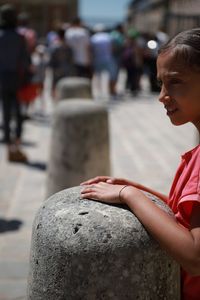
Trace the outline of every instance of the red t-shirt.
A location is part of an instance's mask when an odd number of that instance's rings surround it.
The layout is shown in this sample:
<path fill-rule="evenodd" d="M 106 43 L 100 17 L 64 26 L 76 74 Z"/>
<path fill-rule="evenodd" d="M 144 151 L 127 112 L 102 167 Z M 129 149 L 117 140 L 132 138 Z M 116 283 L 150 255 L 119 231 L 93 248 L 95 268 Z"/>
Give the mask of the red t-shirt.
<path fill-rule="evenodd" d="M 170 191 L 168 203 L 169 207 L 172 209 L 178 222 L 188 229 L 190 228 L 190 219 L 192 208 L 194 203 L 200 203 L 200 144 L 198 146 L 182 155 L 182 160 L 176 174 Z M 200 276 L 191 276 L 182 269 L 181 275 L 182 283 L 182 300 L 200 300 Z"/>

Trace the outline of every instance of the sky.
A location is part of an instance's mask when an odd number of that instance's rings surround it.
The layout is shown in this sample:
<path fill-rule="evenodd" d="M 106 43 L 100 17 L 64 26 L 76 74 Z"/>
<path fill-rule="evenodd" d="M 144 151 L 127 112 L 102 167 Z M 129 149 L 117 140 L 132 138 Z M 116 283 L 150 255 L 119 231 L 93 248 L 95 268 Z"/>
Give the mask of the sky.
<path fill-rule="evenodd" d="M 111 20 L 120 21 L 124 20 L 126 14 L 127 6 L 130 2 L 130 0 L 79 0 L 79 13 L 81 18 L 85 20 L 91 19 L 104 20 Z"/>

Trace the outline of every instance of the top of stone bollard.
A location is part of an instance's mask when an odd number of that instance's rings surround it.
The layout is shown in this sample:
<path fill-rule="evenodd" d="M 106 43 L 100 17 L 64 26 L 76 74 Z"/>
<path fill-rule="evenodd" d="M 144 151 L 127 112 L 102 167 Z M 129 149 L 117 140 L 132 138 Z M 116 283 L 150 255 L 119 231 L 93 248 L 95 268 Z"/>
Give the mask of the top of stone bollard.
<path fill-rule="evenodd" d="M 62 224 L 64 223 L 66 228 L 66 221 L 70 228 L 72 224 L 81 224 L 82 230 L 88 231 L 89 228 L 94 228 L 95 226 L 103 228 L 109 228 L 112 232 L 117 231 L 116 235 L 119 237 L 121 233 L 125 237 L 130 229 L 131 228 L 139 228 L 143 231 L 144 229 L 142 225 L 138 226 L 140 222 L 134 214 L 130 210 L 126 205 L 114 204 L 108 204 L 97 201 L 85 199 L 81 199 L 80 194 L 82 186 L 78 186 L 63 190 L 49 197 L 41 207 L 40 212 L 44 217 L 47 212 L 46 223 L 51 222 L 47 228 L 52 227 L 52 223 L 58 218 Z M 165 203 L 154 196 L 148 193 L 149 198 L 158 206 L 164 211 L 173 216 L 173 214 L 170 209 Z M 50 221 L 52 217 L 53 217 L 53 221 Z M 89 236 L 91 234 L 88 232 Z M 149 236 L 147 233 L 145 235 Z"/>
<path fill-rule="evenodd" d="M 55 110 L 55 114 L 64 114 L 65 116 L 69 115 L 69 116 L 73 115 L 77 115 L 81 114 L 81 115 L 93 113 L 98 112 L 107 112 L 107 109 L 105 104 L 101 104 L 91 101 L 84 101 L 80 98 L 75 98 L 77 99 L 68 99 L 68 101 L 62 101 L 58 103 Z"/>

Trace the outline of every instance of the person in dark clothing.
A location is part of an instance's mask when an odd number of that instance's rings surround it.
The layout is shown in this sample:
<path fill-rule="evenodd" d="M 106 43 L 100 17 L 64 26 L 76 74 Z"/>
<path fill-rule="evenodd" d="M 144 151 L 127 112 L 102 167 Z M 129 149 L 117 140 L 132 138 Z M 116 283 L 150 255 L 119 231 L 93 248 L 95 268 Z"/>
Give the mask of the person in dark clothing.
<path fill-rule="evenodd" d="M 73 53 L 71 48 L 70 48 L 65 40 L 65 30 L 61 28 L 57 29 L 58 38 L 57 42 L 49 49 L 49 67 L 51 68 L 53 77 L 52 80 L 52 86 L 53 96 L 55 96 L 55 89 L 57 82 L 61 79 L 65 77 L 72 76 L 75 74 L 74 64 Z"/>
<path fill-rule="evenodd" d="M 11 4 L 6 4 L 0 7 L 0 15 L 1 19 L 0 28 L 0 83 L 2 103 L 3 121 L 4 140 L 7 145 L 8 153 L 8 160 L 10 161 L 25 162 L 27 159 L 26 155 L 21 151 L 20 147 L 22 131 L 22 122 L 23 122 L 20 103 L 17 98 L 17 92 L 21 84 L 22 85 L 30 65 L 30 59 L 25 40 L 21 35 L 16 32 L 17 18 L 15 9 Z M 15 131 L 13 137 L 11 134 L 11 121 L 12 117 L 15 117 Z"/>
<path fill-rule="evenodd" d="M 133 96 L 136 96 L 137 94 L 140 90 L 140 81 L 143 70 L 143 51 L 139 43 L 138 39 L 139 35 L 137 32 L 133 31 L 127 35 L 126 41 L 125 43 L 124 50 L 122 58 L 122 62 L 127 74 L 127 77 L 126 86 L 130 91 Z"/>

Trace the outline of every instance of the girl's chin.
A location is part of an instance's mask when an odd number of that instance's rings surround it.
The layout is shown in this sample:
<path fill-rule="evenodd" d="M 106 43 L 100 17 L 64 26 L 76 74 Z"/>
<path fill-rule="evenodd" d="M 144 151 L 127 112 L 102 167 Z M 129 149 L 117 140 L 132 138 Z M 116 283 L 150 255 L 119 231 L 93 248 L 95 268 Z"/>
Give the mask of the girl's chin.
<path fill-rule="evenodd" d="M 171 123 L 176 126 L 184 125 L 185 124 L 189 122 L 187 121 L 179 120 L 174 118 L 170 118 Z"/>

